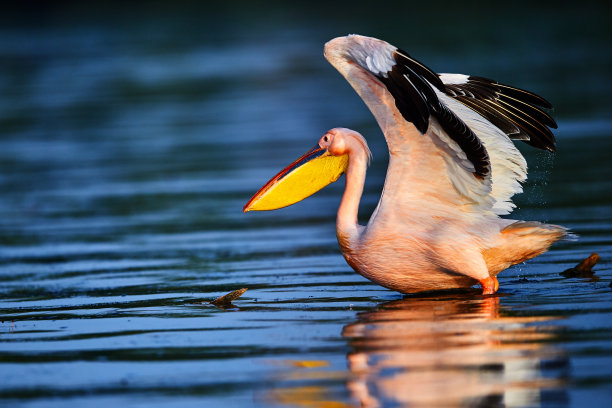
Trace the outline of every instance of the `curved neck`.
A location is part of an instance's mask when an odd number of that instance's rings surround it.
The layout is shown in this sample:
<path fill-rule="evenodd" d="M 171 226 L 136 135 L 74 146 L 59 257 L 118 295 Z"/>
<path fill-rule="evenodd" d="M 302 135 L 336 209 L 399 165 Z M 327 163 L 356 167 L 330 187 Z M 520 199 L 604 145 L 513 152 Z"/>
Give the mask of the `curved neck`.
<path fill-rule="evenodd" d="M 350 153 L 348 165 L 345 175 L 345 190 L 337 214 L 336 228 L 339 239 L 342 237 L 350 241 L 358 236 L 359 231 L 358 218 L 358 209 L 363 190 L 365 179 L 368 159 L 367 154 L 363 151 L 358 150 Z"/>

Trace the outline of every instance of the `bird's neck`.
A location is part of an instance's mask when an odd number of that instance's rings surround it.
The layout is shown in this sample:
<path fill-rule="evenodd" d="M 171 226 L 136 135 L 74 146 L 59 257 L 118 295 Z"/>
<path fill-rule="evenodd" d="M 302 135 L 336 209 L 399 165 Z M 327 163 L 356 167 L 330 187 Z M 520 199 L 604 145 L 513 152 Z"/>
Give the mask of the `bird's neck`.
<path fill-rule="evenodd" d="M 363 227 L 358 225 L 358 208 L 363 191 L 368 160 L 368 155 L 364 152 L 359 151 L 349 155 L 349 160 L 347 169 L 345 175 L 345 190 L 337 214 L 336 229 L 338 238 L 341 246 L 349 245 L 352 242 L 357 239 Z"/>

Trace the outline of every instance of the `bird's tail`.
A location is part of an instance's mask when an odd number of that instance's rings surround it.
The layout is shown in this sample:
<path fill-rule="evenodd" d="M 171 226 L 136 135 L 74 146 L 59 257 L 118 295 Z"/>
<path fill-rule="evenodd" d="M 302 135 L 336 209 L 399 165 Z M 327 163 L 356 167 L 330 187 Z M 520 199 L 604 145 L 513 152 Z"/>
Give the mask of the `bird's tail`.
<path fill-rule="evenodd" d="M 502 229 L 502 234 L 513 234 L 520 236 L 538 235 L 552 238 L 551 244 L 559 240 L 570 241 L 574 241 L 578 239 L 577 235 L 571 232 L 565 227 L 553 224 L 546 224 L 535 221 L 517 221 Z"/>
<path fill-rule="evenodd" d="M 547 251 L 553 243 L 561 240 L 572 241 L 577 239 L 576 235 L 572 233 L 566 228 L 562 226 L 531 221 L 517 221 L 503 228 L 498 239 L 494 246 L 482 252 L 490 272 L 493 276 L 512 265 L 520 263 L 537 256 Z"/>

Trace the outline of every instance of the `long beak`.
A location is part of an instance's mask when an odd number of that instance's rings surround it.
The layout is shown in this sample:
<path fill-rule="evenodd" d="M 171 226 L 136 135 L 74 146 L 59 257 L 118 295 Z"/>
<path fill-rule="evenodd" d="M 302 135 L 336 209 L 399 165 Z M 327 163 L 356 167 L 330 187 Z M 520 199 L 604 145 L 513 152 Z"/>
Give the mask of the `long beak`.
<path fill-rule="evenodd" d="M 263 186 L 249 201 L 243 208 L 243 212 L 273 210 L 294 204 L 310 196 L 336 180 L 344 173 L 348 165 L 348 155 L 334 156 L 317 145 L 312 149 L 285 168 Z"/>

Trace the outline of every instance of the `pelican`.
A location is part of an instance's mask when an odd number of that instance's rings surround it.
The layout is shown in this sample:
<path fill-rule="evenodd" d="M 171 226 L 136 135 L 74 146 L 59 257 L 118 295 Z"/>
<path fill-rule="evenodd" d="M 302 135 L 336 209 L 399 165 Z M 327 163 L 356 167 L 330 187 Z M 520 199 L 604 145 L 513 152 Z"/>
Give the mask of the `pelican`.
<path fill-rule="evenodd" d="M 266 183 L 245 205 L 243 211 L 278 209 L 295 203 L 313 194 L 345 174 L 345 188 L 337 214 L 336 229 L 339 246 L 346 261 L 356 272 L 379 285 L 403 293 L 465 288 L 480 284 L 484 295 L 494 294 L 499 288 L 497 276 L 501 271 L 545 252 L 556 241 L 570 237 L 568 230 L 561 226 L 499 218 L 514 208 L 511 197 L 522 190 L 521 183 L 527 179 L 527 163 L 512 141 L 520 140 L 534 147 L 555 152 L 555 139 L 551 129 L 558 126 L 547 112 L 553 105 L 536 94 L 482 77 L 459 74 L 437 74 L 407 53 L 382 40 L 358 35 L 350 35 L 332 40 L 325 44 L 324 55 L 357 92 L 373 114 L 385 137 L 389 152 L 389 165 L 379 203 L 365 226 L 357 224 L 358 208 L 371 155 L 365 138 L 358 132 L 344 128 L 334 128 L 325 133 L 314 148 L 299 158 Z"/>

